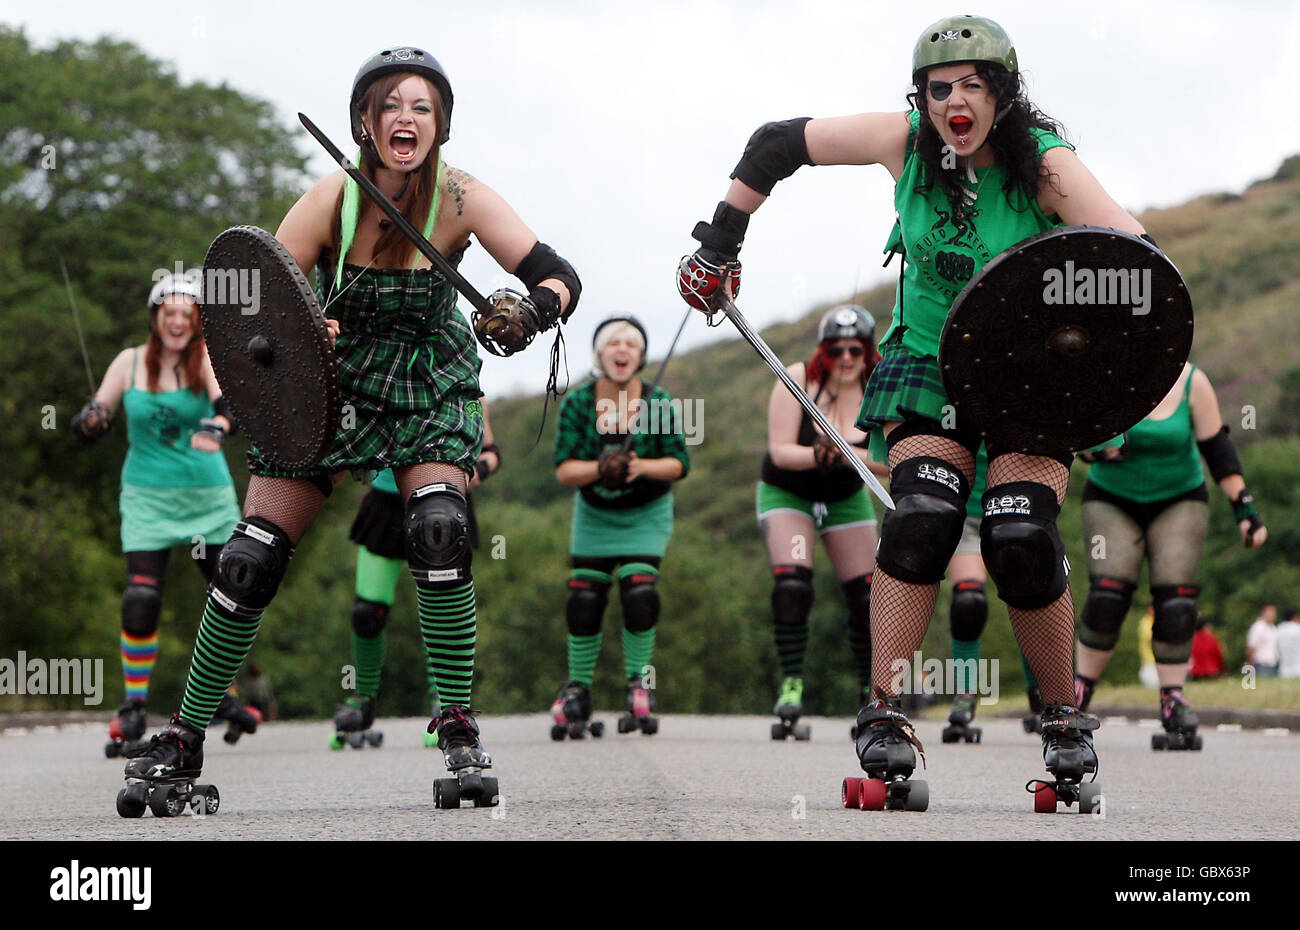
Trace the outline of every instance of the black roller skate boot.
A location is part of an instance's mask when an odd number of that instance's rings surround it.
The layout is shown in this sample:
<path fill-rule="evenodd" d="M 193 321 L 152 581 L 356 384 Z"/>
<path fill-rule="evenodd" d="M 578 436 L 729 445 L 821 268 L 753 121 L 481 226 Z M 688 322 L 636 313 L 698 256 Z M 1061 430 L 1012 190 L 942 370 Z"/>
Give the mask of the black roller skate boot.
<path fill-rule="evenodd" d="M 147 726 L 144 700 L 132 699 L 127 701 L 118 709 L 116 717 L 110 722 L 109 729 L 110 740 L 105 745 L 104 751 L 107 758 L 115 758 L 119 756 L 131 757 L 146 747 L 148 743 L 142 739 Z"/>
<path fill-rule="evenodd" d="M 367 745 L 377 748 L 382 745 L 383 733 L 371 729 L 375 716 L 374 698 L 368 696 L 353 696 L 340 706 L 334 717 L 335 734 L 330 738 L 330 749 L 342 749 L 345 743 L 355 749 L 360 749 Z"/>
<path fill-rule="evenodd" d="M 496 807 L 499 802 L 498 778 L 482 775 L 483 770 L 491 767 L 492 761 L 479 740 L 480 730 L 470 711 L 460 706 L 451 706 L 443 710 L 429 725 L 429 732 L 437 731 L 447 769 L 454 777 L 436 779 L 434 783 L 434 805 L 441 809 L 460 808 L 462 800 L 472 801 L 474 807 Z"/>
<path fill-rule="evenodd" d="M 956 695 L 948 719 L 948 724 L 942 732 L 942 740 L 945 744 L 963 741 L 971 743 L 980 743 L 982 736 L 982 728 L 971 726 L 976 710 L 976 695 L 967 693 Z"/>
<path fill-rule="evenodd" d="M 589 734 L 596 739 L 604 736 L 604 725 L 601 721 L 591 722 L 592 702 L 589 687 L 581 682 L 571 681 L 561 689 L 551 708 L 553 722 L 550 733 L 552 740 L 561 741 L 567 736 L 571 739 L 583 739 Z"/>
<path fill-rule="evenodd" d="M 1035 812 L 1055 813 L 1059 801 L 1069 807 L 1077 801 L 1080 813 L 1091 813 L 1099 807 L 1102 786 L 1095 781 L 1098 761 L 1093 745 L 1092 732 L 1101 725 L 1097 718 L 1069 705 L 1048 704 L 1042 714 L 1042 735 L 1044 764 L 1054 781 L 1030 780 L 1025 789 L 1034 795 Z M 1083 782 L 1084 775 L 1093 774 L 1093 781 Z"/>
<path fill-rule="evenodd" d="M 653 735 L 658 732 L 659 724 L 658 718 L 654 715 L 655 701 L 653 691 L 645 686 L 643 678 L 639 676 L 633 676 L 627 680 L 627 702 L 628 712 L 618 719 L 617 728 L 619 733 L 635 732 L 639 729 L 643 735 Z"/>
<path fill-rule="evenodd" d="M 1199 719 L 1186 700 L 1181 685 L 1161 688 L 1161 723 L 1165 732 L 1152 734 L 1151 743 L 1153 750 L 1194 750 L 1198 751 L 1202 749 L 1202 737 L 1196 732 L 1199 724 Z"/>
<path fill-rule="evenodd" d="M 1029 734 L 1042 732 L 1041 716 L 1043 709 L 1041 693 L 1036 683 L 1027 689 L 1029 712 L 1023 717 L 1022 722 L 1025 733 Z"/>
<path fill-rule="evenodd" d="M 865 687 L 860 689 L 859 696 L 859 711 L 869 706 L 873 699 L 870 687 Z M 850 729 L 850 740 L 856 741 L 858 730 L 856 720 Z"/>
<path fill-rule="evenodd" d="M 255 708 L 246 706 L 231 694 L 225 694 L 217 708 L 213 718 L 227 721 L 228 725 L 223 740 L 228 744 L 235 745 L 243 735 L 255 733 L 262 720 L 261 712 Z"/>
<path fill-rule="evenodd" d="M 788 677 L 783 682 L 781 690 L 773 710 L 780 720 L 771 725 L 770 735 L 773 740 L 784 740 L 792 735 L 796 741 L 806 741 L 810 739 L 811 729 L 809 724 L 798 722 L 802 712 L 802 700 L 803 682 L 801 678 Z"/>
<path fill-rule="evenodd" d="M 122 817 L 139 818 L 147 807 L 158 817 L 176 817 L 188 807 L 197 815 L 215 814 L 220 806 L 220 796 L 215 786 L 194 783 L 202 771 L 204 733 L 187 726 L 174 713 L 168 726 L 151 738 L 146 747 L 125 765 L 126 787 L 120 790 L 117 797 L 117 811 Z"/>
<path fill-rule="evenodd" d="M 915 768 L 918 751 L 924 765 L 924 750 L 901 706 L 899 698 L 887 698 L 882 695 L 871 701 L 858 715 L 856 723 L 856 748 L 862 769 L 867 773 L 867 778 L 853 777 L 844 779 L 841 799 L 844 807 L 865 810 L 896 810 L 925 811 L 928 806 L 928 784 L 921 780 L 909 780 Z"/>

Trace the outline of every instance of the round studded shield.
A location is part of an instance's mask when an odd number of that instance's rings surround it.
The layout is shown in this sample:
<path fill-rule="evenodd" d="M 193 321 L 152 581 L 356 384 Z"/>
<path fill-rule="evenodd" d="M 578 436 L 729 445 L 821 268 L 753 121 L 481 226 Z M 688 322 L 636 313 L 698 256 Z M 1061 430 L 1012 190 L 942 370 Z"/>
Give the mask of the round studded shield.
<path fill-rule="evenodd" d="M 204 265 L 201 311 L 204 332 L 217 381 L 239 424 L 261 455 L 280 468 L 306 468 L 323 458 L 332 446 L 340 419 L 338 379 L 335 358 L 324 315 L 306 277 L 291 254 L 268 232 L 252 225 L 226 229 L 209 247 Z"/>
<path fill-rule="evenodd" d="M 1118 435 L 1148 415 L 1174 384 L 1190 351 L 1193 334 L 1192 304 L 1181 275 L 1164 254 L 1145 240 L 1117 230 L 1094 227 L 1062 227 L 1025 240 L 987 263 L 955 299 L 941 336 L 939 361 L 945 391 L 962 419 L 977 426 L 982 435 L 1002 449 L 1035 454 L 1058 454 L 1085 449 Z"/>

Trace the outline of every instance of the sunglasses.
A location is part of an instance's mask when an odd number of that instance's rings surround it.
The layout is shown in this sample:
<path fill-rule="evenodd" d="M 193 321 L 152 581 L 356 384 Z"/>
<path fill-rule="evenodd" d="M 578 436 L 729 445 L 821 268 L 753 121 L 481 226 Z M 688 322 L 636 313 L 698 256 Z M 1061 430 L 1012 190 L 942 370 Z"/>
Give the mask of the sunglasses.
<path fill-rule="evenodd" d="M 854 358 L 862 357 L 865 353 L 865 348 L 857 344 L 853 346 L 835 346 L 827 348 L 827 354 L 832 358 L 838 358 L 845 353 Z"/>
<path fill-rule="evenodd" d="M 979 77 L 975 71 L 952 82 L 945 82 L 934 80 L 930 80 L 927 85 L 929 96 L 936 101 L 942 101 L 947 99 L 951 94 L 954 88 L 955 84 L 968 80 L 973 77 Z"/>

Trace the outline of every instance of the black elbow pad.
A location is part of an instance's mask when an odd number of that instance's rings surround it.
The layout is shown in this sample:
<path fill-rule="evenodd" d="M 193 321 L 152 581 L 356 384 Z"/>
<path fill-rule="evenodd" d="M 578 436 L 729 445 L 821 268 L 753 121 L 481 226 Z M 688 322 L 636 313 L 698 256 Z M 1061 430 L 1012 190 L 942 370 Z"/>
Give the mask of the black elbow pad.
<path fill-rule="evenodd" d="M 759 193 L 769 195 L 777 182 L 789 177 L 801 166 L 811 164 L 804 135 L 805 125 L 811 118 L 802 118 L 764 124 L 751 136 L 741 157 L 730 177 L 741 181 Z"/>
<path fill-rule="evenodd" d="M 1229 428 L 1225 423 L 1218 433 L 1208 439 L 1197 442 L 1197 446 L 1207 463 L 1214 481 L 1218 482 L 1231 475 L 1243 475 L 1242 466 L 1233 442 L 1228 436 Z"/>
<path fill-rule="evenodd" d="M 520 263 L 514 273 L 526 286 L 531 291 L 543 281 L 549 279 L 557 280 L 564 284 L 569 291 L 570 299 L 562 318 L 567 320 L 576 308 L 582 288 L 575 269 L 549 246 L 539 241 L 534 246 Z"/>

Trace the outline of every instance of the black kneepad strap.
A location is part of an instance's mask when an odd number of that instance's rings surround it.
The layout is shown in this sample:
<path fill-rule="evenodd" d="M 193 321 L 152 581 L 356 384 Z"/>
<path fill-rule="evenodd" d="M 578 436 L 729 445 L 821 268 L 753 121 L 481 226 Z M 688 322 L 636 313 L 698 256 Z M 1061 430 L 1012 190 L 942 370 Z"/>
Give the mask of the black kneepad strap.
<path fill-rule="evenodd" d="M 870 633 L 870 608 L 871 574 L 855 577 L 841 584 L 848 612 L 848 628 L 866 633 Z"/>
<path fill-rule="evenodd" d="M 1197 617 L 1197 598 L 1201 590 L 1199 585 L 1160 585 L 1150 588 L 1153 596 L 1154 616 L 1152 631 L 1152 651 L 1157 664 L 1183 664 L 1190 658 Z"/>
<path fill-rule="evenodd" d="M 548 279 L 560 281 L 569 291 L 570 299 L 563 318 L 568 319 L 577 307 L 582 288 L 580 280 L 573 266 L 559 255 L 548 245 L 538 241 L 516 268 L 515 274 L 527 287 L 531 291 Z"/>
<path fill-rule="evenodd" d="M 966 516 L 965 503 L 969 493 L 969 484 L 962 471 L 943 459 L 923 456 L 904 460 L 891 470 L 891 491 L 896 508 L 885 511 L 876 563 L 891 576 L 905 582 L 915 584 L 933 584 L 943 579 L 949 561 L 959 542 Z"/>
<path fill-rule="evenodd" d="M 1115 648 L 1122 625 L 1128 613 L 1136 586 L 1132 581 L 1105 576 L 1092 576 L 1088 595 L 1080 618 L 1078 634 L 1080 642 L 1087 647 L 1103 651 L 1109 651 Z"/>
<path fill-rule="evenodd" d="M 464 495 L 451 484 L 438 483 L 423 486 L 414 490 L 409 498 L 405 520 L 407 552 L 411 573 L 417 582 L 442 583 L 458 583 L 470 580 L 472 555 L 467 504 Z"/>
<path fill-rule="evenodd" d="M 659 619 L 660 600 L 657 588 L 658 571 L 646 563 L 630 563 L 621 567 L 618 574 L 621 604 L 623 609 L 625 628 L 631 632 L 644 632 L 654 627 Z"/>
<path fill-rule="evenodd" d="M 987 621 L 988 607 L 984 583 L 972 580 L 957 581 L 953 586 L 950 613 L 951 637 L 962 642 L 974 642 L 980 638 Z"/>
<path fill-rule="evenodd" d="M 800 626 L 806 623 L 814 598 L 814 590 L 812 585 L 813 571 L 805 566 L 780 565 L 772 567 L 774 582 L 771 597 L 771 606 L 775 623 L 782 626 Z"/>
<path fill-rule="evenodd" d="M 777 182 L 789 177 L 802 165 L 812 165 L 804 135 L 805 127 L 811 118 L 803 117 L 796 119 L 766 123 L 752 134 L 740 159 L 730 177 L 741 181 L 759 193 L 769 195 Z"/>
<path fill-rule="evenodd" d="M 376 638 L 385 629 L 391 606 L 357 597 L 354 603 L 351 614 L 351 627 L 358 637 L 365 639 Z"/>
<path fill-rule="evenodd" d="M 1010 606 L 1022 609 L 1037 609 L 1053 603 L 1067 590 L 1068 564 L 1065 557 L 1065 547 L 1055 523 L 1061 509 L 1054 491 L 1040 482 L 1007 482 L 987 490 L 982 499 L 984 513 L 981 525 L 981 552 L 990 576 L 997 585 L 999 597 Z"/>
<path fill-rule="evenodd" d="M 133 574 L 128 577 L 128 584 L 123 594 L 121 607 L 123 632 L 138 638 L 152 635 L 157 630 L 162 602 L 159 579 L 152 576 Z"/>
<path fill-rule="evenodd" d="M 294 551 L 287 534 L 273 522 L 261 517 L 255 516 L 237 524 L 230 539 L 223 548 L 213 578 L 211 593 L 220 606 L 238 616 L 252 616 L 261 612 L 272 600 L 285 573 Z"/>
<path fill-rule="evenodd" d="M 612 578 L 608 573 L 587 569 L 576 569 L 568 582 L 569 593 L 566 604 L 566 620 L 569 633 L 578 636 L 590 636 L 600 632 Z"/>

